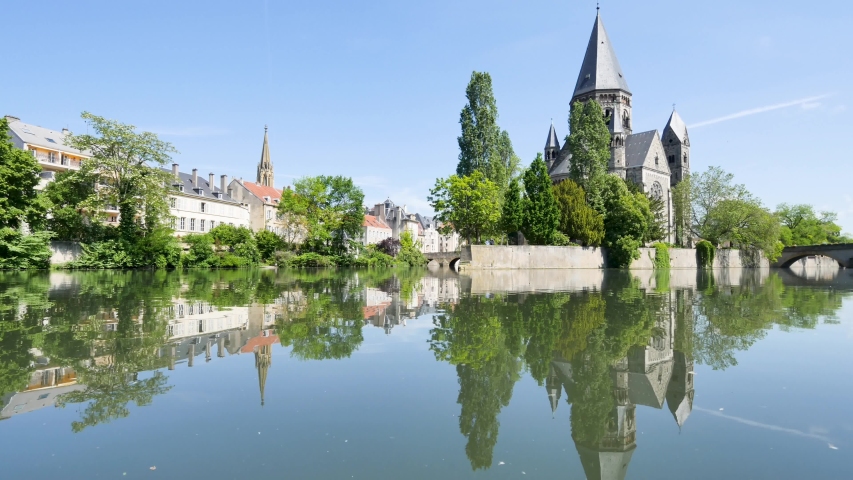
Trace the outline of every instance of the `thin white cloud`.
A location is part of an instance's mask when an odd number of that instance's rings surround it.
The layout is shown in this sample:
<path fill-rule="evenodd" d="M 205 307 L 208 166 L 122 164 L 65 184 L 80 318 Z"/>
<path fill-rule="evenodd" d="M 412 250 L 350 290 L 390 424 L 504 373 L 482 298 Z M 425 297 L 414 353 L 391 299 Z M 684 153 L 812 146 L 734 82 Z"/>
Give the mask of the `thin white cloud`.
<path fill-rule="evenodd" d="M 198 137 L 219 136 L 229 134 L 231 130 L 219 127 L 199 126 L 197 127 L 162 128 L 156 128 L 142 129 L 163 136 L 186 137 Z"/>
<path fill-rule="evenodd" d="M 831 440 L 826 436 L 819 433 L 827 433 L 825 429 L 817 429 L 813 428 L 811 432 L 806 432 L 794 429 L 755 421 L 725 414 L 721 412 L 694 406 L 693 410 L 698 411 L 746 425 L 781 433 L 785 433 L 826 442 L 832 448 Z"/>
<path fill-rule="evenodd" d="M 763 113 L 780 109 L 798 106 L 802 106 L 807 109 L 812 107 L 816 102 L 831 96 L 833 94 L 823 94 L 825 95 L 814 96 L 792 101 L 745 110 L 732 114 L 705 121 L 700 122 L 690 125 L 691 129 L 719 123 L 744 117 Z"/>

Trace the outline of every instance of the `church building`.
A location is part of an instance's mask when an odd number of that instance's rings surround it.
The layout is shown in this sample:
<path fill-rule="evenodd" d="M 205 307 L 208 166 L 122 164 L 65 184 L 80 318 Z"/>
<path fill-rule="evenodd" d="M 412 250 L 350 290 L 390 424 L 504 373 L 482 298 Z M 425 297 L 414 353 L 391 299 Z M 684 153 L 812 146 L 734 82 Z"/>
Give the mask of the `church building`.
<path fill-rule="evenodd" d="M 645 193 L 664 200 L 669 229 L 667 241 L 674 242 L 674 212 L 672 201 L 671 189 L 689 174 L 690 144 L 685 123 L 674 109 L 661 135 L 658 130 L 633 133 L 632 94 L 605 29 L 599 12 L 596 18 L 570 103 L 596 100 L 604 111 L 611 137 L 608 171 L 640 186 Z M 545 146 L 544 156 L 551 178 L 555 183 L 569 178 L 571 157 L 567 143 L 561 147 L 555 128 L 552 123 Z"/>

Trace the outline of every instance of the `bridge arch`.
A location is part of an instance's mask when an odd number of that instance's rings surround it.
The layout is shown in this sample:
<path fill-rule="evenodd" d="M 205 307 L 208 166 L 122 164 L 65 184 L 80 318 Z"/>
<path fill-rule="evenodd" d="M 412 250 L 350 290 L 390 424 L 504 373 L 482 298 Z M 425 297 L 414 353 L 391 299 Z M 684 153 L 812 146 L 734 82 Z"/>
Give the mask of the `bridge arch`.
<path fill-rule="evenodd" d="M 458 257 L 457 257 L 450 260 L 449 265 L 450 269 L 454 271 L 458 271 L 459 267 L 460 258 Z"/>
<path fill-rule="evenodd" d="M 793 266 L 793 264 L 800 260 L 807 258 L 819 256 L 831 259 L 838 263 L 840 268 L 846 268 L 847 266 L 846 262 L 843 260 L 835 257 L 835 256 L 824 253 L 812 254 L 805 253 L 796 256 L 792 256 L 780 262 L 779 267 L 782 268 L 789 268 Z"/>

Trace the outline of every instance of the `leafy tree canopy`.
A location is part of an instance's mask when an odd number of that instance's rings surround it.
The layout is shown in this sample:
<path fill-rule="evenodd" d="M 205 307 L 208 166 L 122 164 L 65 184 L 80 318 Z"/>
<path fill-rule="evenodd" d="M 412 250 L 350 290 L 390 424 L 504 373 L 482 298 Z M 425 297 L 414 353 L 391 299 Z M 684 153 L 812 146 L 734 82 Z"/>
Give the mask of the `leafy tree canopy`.
<path fill-rule="evenodd" d="M 588 203 L 600 213 L 605 214 L 602 196 L 602 191 L 610 157 L 610 134 L 600 104 L 593 99 L 585 103 L 575 102 L 571 109 L 569 120 L 570 134 L 567 140 L 572 159 L 570 167 L 570 178 L 583 188 L 586 193 Z"/>
<path fill-rule="evenodd" d="M 480 242 L 483 238 L 492 235 L 498 231 L 501 212 L 500 205 L 500 195 L 498 186 L 479 171 L 475 171 L 468 176 L 463 177 L 454 175 L 446 179 L 438 179 L 435 186 L 430 193 L 429 200 L 431 205 L 436 212 L 436 218 L 442 225 L 441 230 L 443 234 L 448 234 L 454 230 L 467 240 L 469 244 Z"/>
<path fill-rule="evenodd" d="M 35 189 L 39 182 L 39 174 L 42 169 L 32 154 L 28 152 L 15 148 L 8 134 L 8 120 L 0 117 L 0 228 L 6 227 L 16 229 L 21 227 L 26 220 L 31 226 L 37 226 L 44 215 L 44 207 L 39 200 Z"/>
<path fill-rule="evenodd" d="M 525 195 L 523 204 L 524 210 L 522 229 L 527 240 L 534 244 L 547 245 L 552 243 L 559 224 L 560 214 L 553 192 L 552 182 L 541 154 L 538 155 L 524 174 Z"/>

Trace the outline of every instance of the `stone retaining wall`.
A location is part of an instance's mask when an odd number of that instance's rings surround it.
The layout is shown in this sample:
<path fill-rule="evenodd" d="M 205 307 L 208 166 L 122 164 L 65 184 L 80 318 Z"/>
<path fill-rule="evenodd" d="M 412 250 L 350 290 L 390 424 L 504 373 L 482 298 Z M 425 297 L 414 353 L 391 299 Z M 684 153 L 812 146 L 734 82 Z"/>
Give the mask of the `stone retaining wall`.
<path fill-rule="evenodd" d="M 52 254 L 50 261 L 52 265 L 64 264 L 79 259 L 83 252 L 79 242 L 63 241 L 50 241 L 50 247 Z"/>
<path fill-rule="evenodd" d="M 587 247 L 523 246 L 475 245 L 463 247 L 460 268 L 465 269 L 606 269 L 607 249 Z M 758 256 L 731 249 L 719 249 L 715 257 L 713 268 L 769 268 L 769 262 L 762 256 Z M 670 269 L 697 269 L 696 251 L 692 249 L 670 249 Z M 640 248 L 641 257 L 632 263 L 631 269 L 642 270 L 653 270 L 656 253 L 655 248 Z"/>

